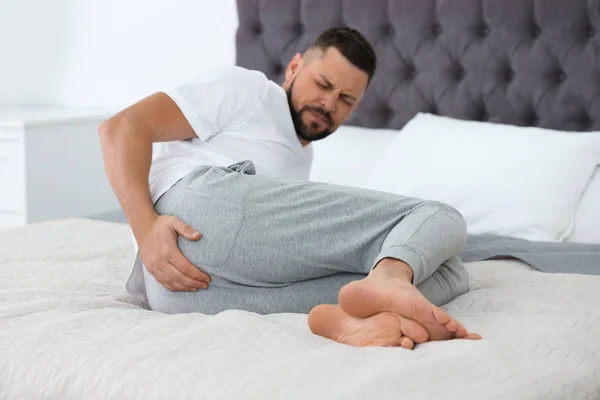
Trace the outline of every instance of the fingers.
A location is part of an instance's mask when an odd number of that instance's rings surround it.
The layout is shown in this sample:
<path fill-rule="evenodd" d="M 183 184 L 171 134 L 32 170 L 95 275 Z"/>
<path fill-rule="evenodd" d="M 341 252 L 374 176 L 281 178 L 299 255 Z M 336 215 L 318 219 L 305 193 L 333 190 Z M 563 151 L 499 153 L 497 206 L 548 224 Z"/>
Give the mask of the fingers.
<path fill-rule="evenodd" d="M 162 250 L 163 255 L 156 259 L 147 266 L 147 270 L 165 287 L 172 291 L 195 291 L 199 289 L 207 289 L 210 281 L 210 276 L 200 270 L 195 266 L 184 256 L 176 245 L 168 246 Z"/>
<path fill-rule="evenodd" d="M 195 284 L 206 283 L 210 283 L 210 276 L 205 273 L 193 264 L 177 249 L 171 253 L 171 258 L 170 263 L 178 269 L 186 278 L 186 280 L 181 282 L 189 286 L 195 286 Z"/>
<path fill-rule="evenodd" d="M 206 289 L 208 286 L 208 282 L 197 280 L 190 277 L 181 272 L 179 268 L 171 263 L 169 263 L 169 268 L 163 270 L 174 282 L 185 287 L 196 289 Z"/>
<path fill-rule="evenodd" d="M 161 270 L 170 278 L 170 284 L 183 290 L 190 291 L 194 291 L 198 289 L 204 289 L 208 288 L 208 282 L 199 281 L 192 279 L 180 272 L 178 268 L 172 264 L 169 264 L 168 267 Z"/>
<path fill-rule="evenodd" d="M 174 261 L 161 262 L 158 266 L 155 265 L 151 272 L 156 279 L 167 288 L 172 291 L 195 291 L 199 289 L 207 289 L 211 278 L 188 261 L 178 249 L 172 249 L 169 259 Z"/>
<path fill-rule="evenodd" d="M 210 276 L 191 263 L 181 252 L 176 245 L 169 253 L 169 265 L 164 268 L 164 272 L 180 286 L 197 289 L 206 289 L 210 280 Z M 172 217 L 171 221 L 171 226 L 174 232 L 184 237 L 189 240 L 199 240 L 202 235 L 192 227 L 176 217 Z"/>
<path fill-rule="evenodd" d="M 152 274 L 156 280 L 168 289 L 172 291 L 179 291 L 194 292 L 200 289 L 208 289 L 208 284 L 204 282 L 199 282 L 186 277 L 174 266 L 171 263 L 165 266 L 156 270 Z"/>
<path fill-rule="evenodd" d="M 177 282 L 161 269 L 158 269 L 151 272 L 155 279 L 167 289 L 173 292 L 194 292 L 198 290 L 196 288 L 188 287 Z"/>
<path fill-rule="evenodd" d="M 175 217 L 167 216 L 159 216 L 159 218 L 144 237 L 143 243 L 140 243 L 139 249 L 146 268 L 158 282 L 171 291 L 194 291 L 207 288 L 210 281 L 210 277 L 189 261 L 181 252 L 177 244 L 177 239 L 179 235 L 191 240 L 199 240 L 202 235 L 190 226 Z"/>
<path fill-rule="evenodd" d="M 175 217 L 172 217 L 171 224 L 172 229 L 178 234 L 184 237 L 189 240 L 197 240 L 201 238 L 201 234 L 192 227 L 179 219 Z"/>

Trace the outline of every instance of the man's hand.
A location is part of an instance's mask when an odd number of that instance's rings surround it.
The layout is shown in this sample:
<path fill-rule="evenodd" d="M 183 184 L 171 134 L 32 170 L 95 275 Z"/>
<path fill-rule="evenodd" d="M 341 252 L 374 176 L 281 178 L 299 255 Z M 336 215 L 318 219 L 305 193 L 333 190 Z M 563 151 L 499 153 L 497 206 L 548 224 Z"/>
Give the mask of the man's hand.
<path fill-rule="evenodd" d="M 148 271 L 153 275 L 155 279 L 168 289 L 172 291 L 185 291 L 192 292 L 198 289 L 206 289 L 211 278 L 195 266 L 182 254 L 177 244 L 178 234 L 189 240 L 197 240 L 201 238 L 201 234 L 191 227 L 175 217 L 159 215 L 149 226 L 139 240 L 139 249 L 141 258 Z"/>

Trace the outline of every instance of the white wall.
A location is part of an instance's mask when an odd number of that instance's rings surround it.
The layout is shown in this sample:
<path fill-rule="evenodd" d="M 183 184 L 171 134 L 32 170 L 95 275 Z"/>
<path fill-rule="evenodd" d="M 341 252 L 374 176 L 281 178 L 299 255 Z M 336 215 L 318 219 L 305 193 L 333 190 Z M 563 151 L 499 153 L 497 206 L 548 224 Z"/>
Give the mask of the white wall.
<path fill-rule="evenodd" d="M 0 0 L 0 104 L 45 104 L 61 106 L 104 108 L 121 108 L 153 92 L 191 78 L 202 70 L 219 65 L 232 65 L 235 61 L 235 31 L 237 27 L 237 12 L 234 0 Z"/>
<path fill-rule="evenodd" d="M 55 102 L 60 91 L 60 84 L 65 67 L 64 63 L 67 57 L 68 28 L 71 24 L 71 9 L 69 0 L 0 0 L 0 103 L 36 103 Z"/>

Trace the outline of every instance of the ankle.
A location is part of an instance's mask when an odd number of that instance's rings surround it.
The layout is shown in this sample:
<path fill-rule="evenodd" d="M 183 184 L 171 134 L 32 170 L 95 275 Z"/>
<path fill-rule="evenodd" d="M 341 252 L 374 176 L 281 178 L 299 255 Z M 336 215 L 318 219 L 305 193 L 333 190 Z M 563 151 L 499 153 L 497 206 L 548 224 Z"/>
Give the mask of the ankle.
<path fill-rule="evenodd" d="M 373 269 L 370 274 L 376 275 L 388 279 L 400 279 L 412 284 L 414 275 L 412 268 L 406 263 L 400 260 L 391 258 L 385 258 L 380 260 Z"/>

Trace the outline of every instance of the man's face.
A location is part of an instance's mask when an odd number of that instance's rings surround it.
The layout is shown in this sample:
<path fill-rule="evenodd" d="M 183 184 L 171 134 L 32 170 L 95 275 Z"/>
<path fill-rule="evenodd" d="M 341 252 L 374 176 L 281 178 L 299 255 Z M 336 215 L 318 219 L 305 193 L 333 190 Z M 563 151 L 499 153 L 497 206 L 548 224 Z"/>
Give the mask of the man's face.
<path fill-rule="evenodd" d="M 342 55 L 337 49 L 332 47 L 328 49 L 320 55 L 310 56 L 308 60 L 297 54 L 290 63 L 286 72 L 286 81 L 283 86 L 287 93 L 290 110 L 298 136 L 305 142 L 309 142 L 322 139 L 334 132 L 350 115 L 358 105 L 367 86 L 368 80 L 368 74 L 355 66 Z"/>

